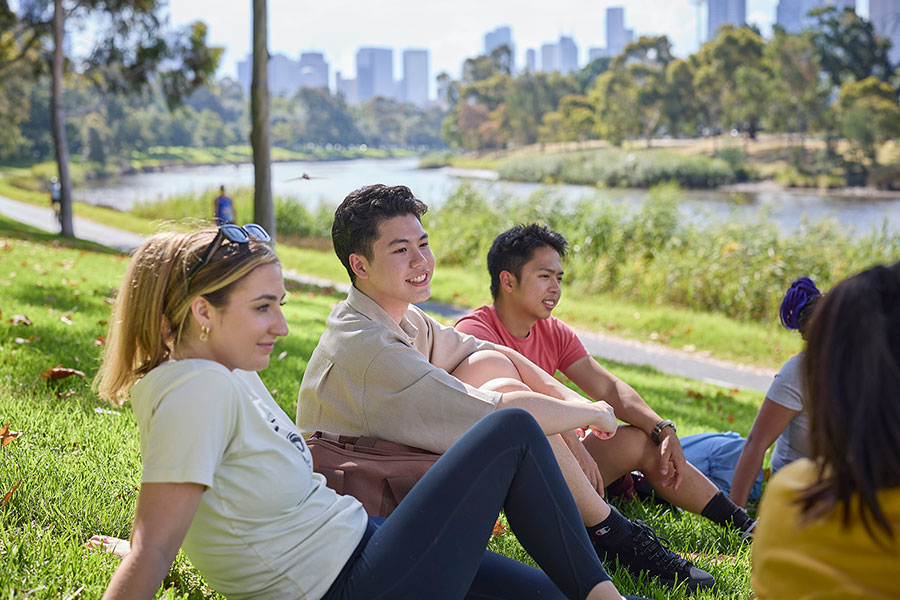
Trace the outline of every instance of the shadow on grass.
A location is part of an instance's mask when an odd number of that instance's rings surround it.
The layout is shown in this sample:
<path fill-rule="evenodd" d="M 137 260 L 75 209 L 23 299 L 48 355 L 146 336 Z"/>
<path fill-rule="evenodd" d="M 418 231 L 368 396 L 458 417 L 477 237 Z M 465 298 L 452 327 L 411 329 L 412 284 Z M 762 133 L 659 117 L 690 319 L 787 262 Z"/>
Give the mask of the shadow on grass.
<path fill-rule="evenodd" d="M 58 234 L 43 231 L 15 221 L 0 214 L 0 238 L 5 238 L 52 245 L 53 247 L 74 249 L 101 254 L 111 255 L 122 254 L 119 251 L 93 242 L 71 238 L 65 238 Z"/>

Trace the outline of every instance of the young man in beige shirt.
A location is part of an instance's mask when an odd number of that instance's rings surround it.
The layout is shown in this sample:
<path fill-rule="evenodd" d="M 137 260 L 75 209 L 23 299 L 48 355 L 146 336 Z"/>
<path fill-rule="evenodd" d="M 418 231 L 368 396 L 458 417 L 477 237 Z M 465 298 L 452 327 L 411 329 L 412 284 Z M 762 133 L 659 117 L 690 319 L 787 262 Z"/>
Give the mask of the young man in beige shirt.
<path fill-rule="evenodd" d="M 442 453 L 481 417 L 499 408 L 518 407 L 528 411 L 545 431 L 598 555 L 608 561 L 617 560 L 632 571 L 658 577 L 665 583 L 686 582 L 691 588 L 712 586 L 715 579 L 665 547 L 646 524 L 629 521 L 601 498 L 602 483 L 596 475 L 597 464 L 580 449 L 578 438 L 561 423 L 579 413 L 601 438 L 617 428 L 614 413 L 606 401 L 592 402 L 569 389 L 512 349 L 485 342 L 443 326 L 410 304 L 428 299 L 435 261 L 419 217 L 428 209 L 404 186 L 373 185 L 352 192 L 336 210 L 332 233 L 335 250 L 354 284 L 349 295 L 328 317 L 325 331 L 309 361 L 300 388 L 297 425 L 306 436 L 319 429 L 343 435 L 366 435 Z"/>

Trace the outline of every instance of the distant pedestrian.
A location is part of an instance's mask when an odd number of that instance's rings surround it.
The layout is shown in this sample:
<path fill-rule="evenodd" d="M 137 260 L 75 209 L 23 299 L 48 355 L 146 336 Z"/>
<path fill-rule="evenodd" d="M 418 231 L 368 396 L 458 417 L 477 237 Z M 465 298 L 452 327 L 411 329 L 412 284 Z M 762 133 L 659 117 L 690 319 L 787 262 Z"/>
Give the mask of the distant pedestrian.
<path fill-rule="evenodd" d="M 220 193 L 214 202 L 214 212 L 216 224 L 219 225 L 234 223 L 236 218 L 234 207 L 233 200 L 225 194 L 225 189 L 223 184 L 220 188 Z"/>
<path fill-rule="evenodd" d="M 51 206 L 54 211 L 57 221 L 61 223 L 60 217 L 61 213 L 61 185 L 56 176 L 50 178 L 48 186 L 51 200 Z"/>

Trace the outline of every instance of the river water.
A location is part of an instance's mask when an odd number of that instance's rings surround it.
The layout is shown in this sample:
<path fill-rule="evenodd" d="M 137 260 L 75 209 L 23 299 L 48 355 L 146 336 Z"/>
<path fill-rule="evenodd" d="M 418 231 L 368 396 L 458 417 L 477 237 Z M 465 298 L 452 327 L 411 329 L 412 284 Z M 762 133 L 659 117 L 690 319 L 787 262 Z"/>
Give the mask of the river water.
<path fill-rule="evenodd" d="M 582 198 L 602 196 L 616 202 L 640 203 L 647 194 L 647 190 L 621 189 L 600 190 L 587 186 L 564 185 L 544 186 L 537 184 L 492 181 L 489 172 L 463 172 L 452 169 L 417 169 L 418 158 L 362 159 L 343 161 L 313 161 L 274 163 L 271 167 L 274 195 L 291 197 L 313 209 L 323 204 L 330 207 L 336 206 L 348 192 L 368 184 L 406 185 L 430 206 L 439 206 L 462 182 L 467 181 L 492 197 L 515 196 L 528 197 L 542 186 L 572 201 Z M 714 190 L 688 191 L 681 209 L 686 218 L 740 220 L 761 214 L 774 221 L 783 232 L 789 232 L 805 222 L 812 223 L 824 219 L 833 219 L 860 234 L 884 227 L 891 233 L 900 235 L 900 196 L 889 198 L 866 198 L 773 189 L 761 191 L 730 192 Z M 253 185 L 253 169 L 251 164 L 172 168 L 160 172 L 136 174 L 86 183 L 75 190 L 75 200 L 127 210 L 139 202 L 151 202 L 186 193 L 210 193 L 210 205 L 219 185 L 226 185 L 226 190 Z"/>

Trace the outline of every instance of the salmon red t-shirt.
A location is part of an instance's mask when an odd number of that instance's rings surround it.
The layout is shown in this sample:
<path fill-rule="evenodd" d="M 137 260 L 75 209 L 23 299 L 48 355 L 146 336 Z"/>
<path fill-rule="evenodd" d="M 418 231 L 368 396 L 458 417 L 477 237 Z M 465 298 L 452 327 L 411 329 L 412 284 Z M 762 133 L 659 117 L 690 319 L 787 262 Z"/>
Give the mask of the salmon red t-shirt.
<path fill-rule="evenodd" d="M 588 351 L 572 329 L 563 322 L 553 316 L 537 320 L 526 337 L 518 337 L 509 332 L 500 320 L 493 305 L 485 305 L 458 320 L 455 326 L 457 330 L 483 340 L 509 347 L 519 352 L 549 374 L 554 375 L 558 369 L 563 372 L 579 359 L 588 355 Z"/>

